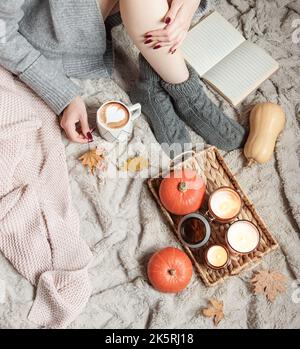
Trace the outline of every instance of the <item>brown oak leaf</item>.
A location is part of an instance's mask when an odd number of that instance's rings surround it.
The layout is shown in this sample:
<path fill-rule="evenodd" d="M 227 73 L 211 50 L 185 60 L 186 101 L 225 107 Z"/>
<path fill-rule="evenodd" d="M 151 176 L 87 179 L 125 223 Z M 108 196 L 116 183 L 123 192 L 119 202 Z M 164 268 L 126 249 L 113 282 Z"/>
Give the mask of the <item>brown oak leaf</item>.
<path fill-rule="evenodd" d="M 93 176 L 94 174 L 94 172 L 97 167 L 99 163 L 103 158 L 102 156 L 97 153 L 97 149 L 94 149 L 90 150 L 86 153 L 82 155 L 79 159 L 81 161 L 82 161 L 83 166 L 87 166 L 90 170 Z"/>
<path fill-rule="evenodd" d="M 205 317 L 209 317 L 213 318 L 214 324 L 217 326 L 224 317 L 223 309 L 224 307 L 223 302 L 216 299 L 210 299 L 209 302 L 210 302 L 210 306 L 208 308 L 204 309 L 202 309 L 202 313 Z"/>
<path fill-rule="evenodd" d="M 276 271 L 261 270 L 261 271 L 255 273 L 255 274 L 251 281 L 254 288 L 254 292 L 256 295 L 261 294 L 265 295 L 269 301 L 273 303 L 276 299 L 278 295 L 286 292 L 286 276 Z"/>

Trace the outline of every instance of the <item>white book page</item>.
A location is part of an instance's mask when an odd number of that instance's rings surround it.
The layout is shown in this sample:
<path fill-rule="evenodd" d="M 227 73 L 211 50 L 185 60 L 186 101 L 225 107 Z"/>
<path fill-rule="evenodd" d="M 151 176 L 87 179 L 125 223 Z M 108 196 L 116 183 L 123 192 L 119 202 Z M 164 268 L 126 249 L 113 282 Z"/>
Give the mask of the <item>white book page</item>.
<path fill-rule="evenodd" d="M 185 58 L 194 68 L 200 76 L 202 76 L 215 65 L 223 59 L 241 44 L 245 41 L 245 38 L 224 18 L 217 12 L 213 12 L 193 28 L 189 32 L 184 42 L 182 49 Z"/>
<path fill-rule="evenodd" d="M 204 75 L 203 78 L 214 87 L 228 100 L 235 106 L 239 104 L 244 99 L 275 72 L 279 68 L 279 64 L 266 52 L 256 45 L 248 41 L 246 41 Z"/>

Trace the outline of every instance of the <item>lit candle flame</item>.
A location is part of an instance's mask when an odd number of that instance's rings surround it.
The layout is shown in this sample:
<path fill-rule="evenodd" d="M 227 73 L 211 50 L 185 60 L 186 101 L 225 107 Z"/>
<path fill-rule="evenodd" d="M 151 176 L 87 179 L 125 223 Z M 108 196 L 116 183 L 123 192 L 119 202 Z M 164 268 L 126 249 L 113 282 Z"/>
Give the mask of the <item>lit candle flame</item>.
<path fill-rule="evenodd" d="M 239 195 L 234 191 L 230 189 L 223 189 L 216 192 L 212 195 L 210 205 L 211 205 L 211 209 L 216 216 L 221 218 L 222 219 L 229 219 L 235 216 L 239 213 L 241 206 L 241 201 Z"/>

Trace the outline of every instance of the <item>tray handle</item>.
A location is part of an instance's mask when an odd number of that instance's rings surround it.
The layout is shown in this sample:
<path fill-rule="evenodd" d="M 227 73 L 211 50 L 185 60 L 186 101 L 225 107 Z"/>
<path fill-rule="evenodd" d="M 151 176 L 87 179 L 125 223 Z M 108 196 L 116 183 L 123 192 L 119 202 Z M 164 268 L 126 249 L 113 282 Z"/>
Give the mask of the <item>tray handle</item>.
<path fill-rule="evenodd" d="M 188 154 L 191 154 L 194 158 L 196 154 L 197 153 L 193 150 L 188 150 L 184 152 L 183 152 L 180 154 L 174 157 L 174 159 L 170 160 L 170 168 L 175 168 L 175 166 L 181 164 L 179 163 L 183 163 L 181 161 L 176 164 L 176 160 L 177 161 L 183 157 L 184 156 Z"/>

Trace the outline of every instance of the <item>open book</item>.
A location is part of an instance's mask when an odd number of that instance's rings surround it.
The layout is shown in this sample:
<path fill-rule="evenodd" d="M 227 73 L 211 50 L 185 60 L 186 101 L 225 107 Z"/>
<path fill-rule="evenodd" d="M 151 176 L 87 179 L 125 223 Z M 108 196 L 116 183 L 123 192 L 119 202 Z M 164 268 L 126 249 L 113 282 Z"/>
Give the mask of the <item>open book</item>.
<path fill-rule="evenodd" d="M 206 17 L 189 32 L 187 37 L 183 46 L 183 52 L 186 60 L 193 66 L 203 80 L 207 82 L 227 100 L 235 106 L 242 102 L 246 97 L 256 89 L 275 72 L 279 69 L 279 64 L 266 52 L 256 45 L 248 41 L 225 19 L 218 12 L 214 12 Z"/>

